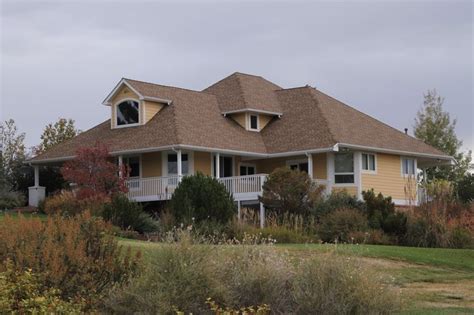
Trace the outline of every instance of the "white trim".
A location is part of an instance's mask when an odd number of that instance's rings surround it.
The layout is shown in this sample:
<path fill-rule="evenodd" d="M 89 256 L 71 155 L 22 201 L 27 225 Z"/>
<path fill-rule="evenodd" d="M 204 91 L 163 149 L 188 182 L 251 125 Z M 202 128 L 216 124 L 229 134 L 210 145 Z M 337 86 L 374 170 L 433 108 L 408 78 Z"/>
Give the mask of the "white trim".
<path fill-rule="evenodd" d="M 362 159 L 362 155 L 361 152 L 354 152 L 354 161 L 353 159 L 354 165 L 354 182 L 357 187 L 357 198 L 362 201 L 362 184 L 361 167 L 360 167 Z"/>
<path fill-rule="evenodd" d="M 168 171 L 168 155 L 170 154 L 174 154 L 178 155 L 176 151 L 174 150 L 165 150 L 167 151 L 162 151 L 161 155 L 162 157 L 162 171 L 163 177 L 173 176 L 177 176 L 179 174 L 169 174 Z M 190 175 L 194 175 L 194 155 L 192 151 L 182 151 L 182 155 L 187 154 L 188 158 L 188 173 L 186 174 L 182 174 L 183 176 Z"/>
<path fill-rule="evenodd" d="M 279 116 L 280 118 L 283 114 L 279 112 L 275 112 L 263 110 L 254 109 L 248 108 L 250 109 L 242 109 L 227 111 L 222 112 L 222 115 L 226 116 L 226 115 L 239 113 L 250 112 L 265 114 Z"/>
<path fill-rule="evenodd" d="M 344 143 L 338 143 L 336 144 L 340 147 L 345 147 L 351 149 L 355 149 L 371 151 L 382 153 L 386 153 L 390 154 L 410 156 L 417 157 L 423 157 L 439 159 L 444 160 L 453 160 L 453 157 L 445 155 L 428 154 L 424 153 L 419 153 L 407 151 L 400 150 L 388 149 L 373 147 L 359 145 L 355 145 Z"/>
<path fill-rule="evenodd" d="M 351 153 L 353 156 L 353 172 L 342 172 L 336 173 L 335 168 L 335 159 L 333 155 L 333 166 L 334 164 L 333 173 L 333 186 L 336 187 L 342 187 L 357 186 L 358 182 L 357 183 L 356 172 L 358 172 L 358 168 L 356 166 L 356 153 L 358 153 L 353 151 L 350 151 L 346 152 L 341 152 L 339 153 L 344 154 Z M 335 176 L 337 175 L 353 175 L 354 179 L 354 183 L 336 183 Z"/>
<path fill-rule="evenodd" d="M 392 199 L 392 201 L 395 205 L 402 206 L 418 206 L 419 204 L 418 199 L 418 195 L 414 203 L 411 202 L 411 201 L 403 199 Z"/>
<path fill-rule="evenodd" d="M 260 121 L 259 123 L 260 118 L 259 114 L 255 113 L 247 113 L 247 119 L 248 121 L 246 125 L 247 126 L 247 130 L 250 131 L 259 132 L 260 130 Z M 257 119 L 257 128 L 252 128 L 251 125 L 251 120 L 252 116 L 256 117 Z"/>
<path fill-rule="evenodd" d="M 360 166 L 361 173 L 366 174 L 373 175 L 377 175 L 378 167 L 377 157 L 377 153 L 373 152 L 359 152 L 361 153 Z M 373 155 L 374 157 L 374 162 L 375 170 L 367 170 L 363 169 L 363 160 L 362 155 L 365 155 L 363 154 L 369 155 Z"/>
<path fill-rule="evenodd" d="M 138 96 L 139 100 L 145 100 L 154 101 L 167 104 L 170 105 L 172 104 L 172 100 L 164 99 L 153 97 L 145 96 L 138 92 L 131 84 L 127 82 L 127 79 L 123 78 L 117 83 L 117 84 L 114 88 L 107 96 L 102 103 L 104 105 L 110 106 L 111 105 L 110 101 L 117 92 L 122 86 L 123 85 L 125 85 L 133 92 Z"/>
<path fill-rule="evenodd" d="M 122 128 L 133 127 L 138 126 L 143 124 L 143 103 L 139 100 L 132 98 L 125 98 L 118 101 L 112 105 L 115 110 L 115 115 L 112 115 L 115 117 L 112 117 L 113 121 L 112 125 L 113 129 L 118 128 Z M 138 109 L 139 117 L 138 123 L 119 125 L 117 124 L 117 120 L 118 106 L 124 102 L 127 102 L 125 101 L 130 101 L 137 102 L 139 107 Z"/>

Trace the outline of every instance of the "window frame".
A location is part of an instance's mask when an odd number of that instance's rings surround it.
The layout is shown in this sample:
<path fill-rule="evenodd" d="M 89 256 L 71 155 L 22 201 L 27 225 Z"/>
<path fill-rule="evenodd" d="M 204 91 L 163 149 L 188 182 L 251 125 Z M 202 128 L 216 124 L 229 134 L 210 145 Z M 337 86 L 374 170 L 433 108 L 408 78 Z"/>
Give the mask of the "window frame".
<path fill-rule="evenodd" d="M 255 113 L 249 113 L 248 116 L 248 130 L 251 131 L 260 131 L 260 129 L 259 114 Z M 257 128 L 252 128 L 252 116 L 256 117 Z"/>
<path fill-rule="evenodd" d="M 187 162 L 188 166 L 187 172 L 185 173 L 182 166 L 182 176 L 192 175 L 191 162 L 191 154 L 188 152 L 182 152 L 181 156 L 182 158 L 182 165 L 183 167 L 183 162 Z M 177 176 L 179 172 L 173 173 L 169 173 L 169 156 L 172 155 L 176 155 L 176 164 L 178 155 L 176 152 L 166 152 L 165 155 L 165 163 L 164 167 L 166 171 L 166 176 Z M 183 161 L 183 156 L 187 155 L 187 161 Z"/>
<path fill-rule="evenodd" d="M 334 153 L 334 157 L 333 164 L 334 162 L 333 168 L 334 172 L 333 177 L 334 182 L 334 186 L 341 187 L 348 187 L 357 186 L 356 179 L 356 164 L 355 166 L 356 159 L 355 152 L 350 151 L 352 152 L 338 152 Z M 338 155 L 339 154 L 352 154 L 352 159 L 353 171 L 351 172 L 337 172 L 336 169 L 336 155 Z M 352 175 L 353 177 L 353 182 L 343 183 L 336 183 L 336 176 L 339 175 Z"/>
<path fill-rule="evenodd" d="M 410 177 L 415 177 L 417 174 L 417 161 L 415 157 L 403 156 L 400 157 L 400 162 L 401 176 L 405 178 Z M 412 160 L 413 162 L 413 172 L 412 174 L 408 173 L 404 173 L 404 161 L 406 160 Z M 409 169 L 408 167 L 407 170 Z"/>
<path fill-rule="evenodd" d="M 378 166 L 377 155 L 376 153 L 368 152 L 361 152 L 360 159 L 360 168 L 362 173 L 373 174 L 377 174 Z M 364 169 L 364 155 L 370 156 L 371 154 L 374 158 L 374 170 L 368 169 Z M 369 165 L 369 159 L 368 161 L 368 167 Z"/>
<path fill-rule="evenodd" d="M 113 117 L 114 121 L 114 128 L 124 128 L 137 126 L 141 125 L 142 117 L 142 104 L 140 100 L 132 98 L 125 98 L 118 101 L 113 105 L 114 107 L 114 113 Z M 138 103 L 138 121 L 137 123 L 120 125 L 117 123 L 118 115 L 118 106 L 127 101 L 132 101 Z"/>
<path fill-rule="evenodd" d="M 250 176 L 257 175 L 257 169 L 256 164 L 250 163 L 239 163 L 239 176 Z M 254 168 L 254 174 L 250 175 L 246 174 L 247 175 L 242 175 L 241 172 L 241 167 L 246 167 L 247 169 L 247 174 L 248 172 L 248 168 L 250 167 Z"/>

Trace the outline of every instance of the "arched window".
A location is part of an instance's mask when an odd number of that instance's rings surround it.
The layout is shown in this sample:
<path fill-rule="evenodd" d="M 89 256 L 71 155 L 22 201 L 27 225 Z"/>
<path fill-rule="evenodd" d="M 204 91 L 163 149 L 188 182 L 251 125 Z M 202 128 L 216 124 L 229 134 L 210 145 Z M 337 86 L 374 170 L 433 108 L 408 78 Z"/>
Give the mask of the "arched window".
<path fill-rule="evenodd" d="M 130 100 L 126 100 L 117 105 L 116 112 L 116 119 L 117 126 L 127 125 L 134 124 L 138 124 L 139 122 L 139 103 L 136 101 Z"/>

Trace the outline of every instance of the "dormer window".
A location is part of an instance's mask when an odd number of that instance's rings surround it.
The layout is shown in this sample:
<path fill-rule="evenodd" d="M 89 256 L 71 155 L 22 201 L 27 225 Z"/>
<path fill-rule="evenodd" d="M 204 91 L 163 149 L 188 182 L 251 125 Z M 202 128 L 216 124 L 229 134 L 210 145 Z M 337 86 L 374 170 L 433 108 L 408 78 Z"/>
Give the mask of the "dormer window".
<path fill-rule="evenodd" d="M 138 125 L 140 121 L 139 108 L 139 102 L 132 100 L 127 100 L 118 104 L 116 110 L 116 122 L 117 126 L 123 126 Z"/>
<path fill-rule="evenodd" d="M 250 115 L 249 116 L 249 129 L 252 130 L 258 131 L 259 129 L 259 122 L 258 115 L 252 114 Z"/>

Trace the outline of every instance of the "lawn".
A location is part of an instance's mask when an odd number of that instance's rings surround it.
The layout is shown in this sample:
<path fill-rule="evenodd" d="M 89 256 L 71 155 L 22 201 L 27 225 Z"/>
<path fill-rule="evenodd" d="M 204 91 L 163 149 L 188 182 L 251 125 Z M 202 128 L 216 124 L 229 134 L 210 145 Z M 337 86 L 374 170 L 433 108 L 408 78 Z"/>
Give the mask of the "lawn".
<path fill-rule="evenodd" d="M 47 219 L 47 215 L 46 214 L 42 214 L 36 213 L 25 212 L 20 214 L 26 218 L 38 218 L 43 221 Z M 16 218 L 20 215 L 18 212 L 14 211 L 10 211 L 4 212 L 6 211 L 0 211 L 0 221 L 1 219 L 2 221 L 6 214 L 7 215 L 11 216 L 12 218 Z"/>
<path fill-rule="evenodd" d="M 321 255 L 333 252 L 345 257 L 353 257 L 359 260 L 373 270 L 393 280 L 394 285 L 400 289 L 403 305 L 402 314 L 444 314 L 448 313 L 465 314 L 474 314 L 474 250 L 460 249 L 441 249 L 372 245 L 333 245 L 307 244 L 281 244 L 276 246 L 277 250 L 287 251 L 290 255 L 297 259 L 314 255 Z M 120 239 L 121 244 L 141 251 L 145 260 L 150 259 L 153 252 L 159 249 L 162 244 L 148 242 Z"/>

